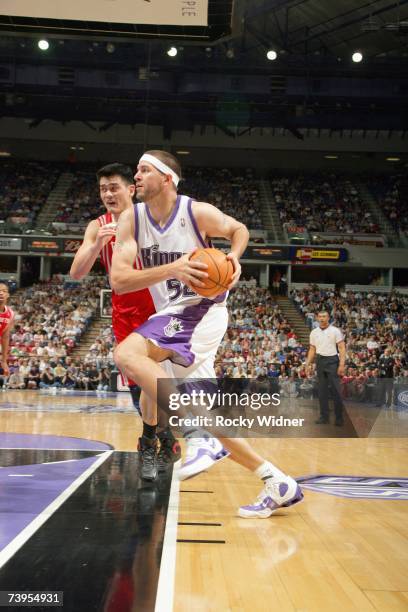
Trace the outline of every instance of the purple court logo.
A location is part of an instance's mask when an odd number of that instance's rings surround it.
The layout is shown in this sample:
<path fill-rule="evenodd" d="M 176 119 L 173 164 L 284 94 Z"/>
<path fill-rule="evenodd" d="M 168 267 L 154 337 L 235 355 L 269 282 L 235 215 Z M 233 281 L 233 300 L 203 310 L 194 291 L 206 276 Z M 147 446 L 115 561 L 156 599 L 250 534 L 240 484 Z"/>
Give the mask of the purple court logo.
<path fill-rule="evenodd" d="M 406 391 L 401 391 L 398 395 L 397 401 L 405 407 L 408 408 L 408 391 L 404 390 Z"/>
<path fill-rule="evenodd" d="M 65 501 L 108 457 L 114 451 L 105 443 L 86 439 L 47 435 L 4 433 L 0 433 L 0 480 L 1 502 L 0 525 L 0 569 L 10 557 Z"/>
<path fill-rule="evenodd" d="M 396 477 L 397 478 L 384 477 L 346 476 L 324 475 L 313 475 L 299 478 L 296 479 L 303 489 L 307 489 L 315 492 L 327 494 L 345 498 L 388 500 L 408 500 L 408 478 Z"/>

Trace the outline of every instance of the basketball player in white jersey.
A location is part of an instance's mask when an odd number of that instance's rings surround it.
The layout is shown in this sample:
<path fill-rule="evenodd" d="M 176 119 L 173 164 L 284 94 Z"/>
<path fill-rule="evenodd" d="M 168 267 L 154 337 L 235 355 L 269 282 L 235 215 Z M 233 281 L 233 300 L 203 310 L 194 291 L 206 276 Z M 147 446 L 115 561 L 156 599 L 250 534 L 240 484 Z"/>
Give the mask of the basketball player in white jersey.
<path fill-rule="evenodd" d="M 1 356 L 1 367 L 3 371 L 3 376 L 5 377 L 9 376 L 8 360 L 10 340 L 10 335 L 13 325 L 15 313 L 7 304 L 9 297 L 9 292 L 8 285 L 4 283 L 0 283 L 0 333 L 2 353 Z"/>
<path fill-rule="evenodd" d="M 70 272 L 72 278 L 79 280 L 88 274 L 99 256 L 108 275 L 110 271 L 117 223 L 121 214 L 127 209 L 133 210 L 133 199 L 135 188 L 132 170 L 124 164 L 113 163 L 100 168 L 96 174 L 100 197 L 107 212 L 90 222 L 87 227 L 82 244 L 75 255 Z M 148 288 L 120 295 L 112 291 L 112 321 L 113 333 L 118 344 L 149 318 L 156 311 Z M 158 457 L 156 451 L 156 434 L 146 440 L 146 433 L 150 434 L 151 428 L 144 422 L 142 435 L 139 442 L 141 477 L 147 480 L 154 480 L 157 474 L 157 469 L 165 469 L 168 463 L 176 461 L 180 456 L 180 447 L 167 424 L 167 417 L 161 413 L 161 417 L 159 433 L 160 449 Z M 139 410 L 139 397 L 137 384 L 129 378 L 128 383 L 134 406 Z M 133 266 L 137 266 L 136 259 Z"/>
<path fill-rule="evenodd" d="M 177 187 L 181 174 L 181 169 L 176 157 L 163 151 L 150 151 L 142 155 L 135 176 L 137 197 L 141 202 L 121 215 L 117 230 L 117 239 L 112 261 L 111 284 L 118 294 L 149 287 L 157 312 L 115 349 L 115 362 L 126 375 L 139 380 L 143 390 L 152 400 L 151 406 L 158 404 L 168 411 L 168 406 L 165 402 L 173 386 L 166 371 L 161 367 L 160 362 L 170 359 L 174 377 L 179 379 L 200 378 L 215 379 L 214 360 L 219 345 L 227 328 L 226 293 L 214 299 L 203 298 L 194 292 L 194 288 L 201 285 L 206 275 L 206 265 L 189 259 L 196 248 L 208 246 L 212 237 L 222 237 L 231 241 L 229 257 L 235 269 L 229 289 L 237 283 L 241 270 L 239 259 L 248 244 L 249 233 L 245 226 L 208 203 L 196 202 L 185 196 L 177 194 Z M 304 497 L 296 481 L 254 452 L 246 440 L 222 438 L 223 444 L 203 430 L 192 428 L 184 432 L 187 443 L 186 459 L 179 473 L 181 479 L 190 477 L 206 469 L 227 455 L 259 476 L 266 484 L 254 504 L 239 508 L 239 516 L 267 518 L 279 507 L 292 505 Z M 168 379 L 163 398 L 158 396 L 158 380 Z M 152 412 L 142 418 L 154 426 L 158 417 Z M 138 255 L 143 269 L 135 270 L 131 264 Z"/>

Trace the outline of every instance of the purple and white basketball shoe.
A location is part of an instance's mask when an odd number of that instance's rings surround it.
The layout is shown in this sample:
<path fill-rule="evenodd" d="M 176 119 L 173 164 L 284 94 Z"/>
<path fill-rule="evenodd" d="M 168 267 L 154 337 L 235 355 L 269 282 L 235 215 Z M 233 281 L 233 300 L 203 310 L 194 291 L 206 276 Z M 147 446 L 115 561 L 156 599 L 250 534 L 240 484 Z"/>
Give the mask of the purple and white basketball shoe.
<path fill-rule="evenodd" d="M 256 499 L 254 503 L 250 505 L 242 506 L 238 509 L 238 515 L 243 518 L 268 518 L 279 508 L 291 506 L 303 500 L 303 494 L 300 487 L 293 478 L 288 476 L 283 479 L 268 478 L 263 489 Z"/>
<path fill-rule="evenodd" d="M 219 440 L 211 436 L 198 438 L 197 437 L 186 437 L 186 451 L 184 460 L 182 465 L 178 472 L 179 479 L 184 480 L 192 477 L 209 468 L 222 459 L 228 456 L 229 452 L 224 448 Z"/>

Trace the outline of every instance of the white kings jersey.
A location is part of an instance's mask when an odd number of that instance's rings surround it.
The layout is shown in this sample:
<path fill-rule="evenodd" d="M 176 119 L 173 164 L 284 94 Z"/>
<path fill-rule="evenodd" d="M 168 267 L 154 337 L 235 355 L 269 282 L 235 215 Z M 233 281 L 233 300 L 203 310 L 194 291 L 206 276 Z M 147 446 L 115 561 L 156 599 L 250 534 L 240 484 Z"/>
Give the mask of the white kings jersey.
<path fill-rule="evenodd" d="M 209 247 L 210 243 L 206 244 L 200 233 L 193 215 L 191 198 L 183 195 L 178 195 L 173 213 L 163 228 L 152 218 L 148 206 L 144 203 L 139 203 L 134 206 L 135 216 L 135 237 L 138 247 L 138 255 L 144 269 L 173 262 L 183 255 L 192 251 L 195 247 L 202 248 Z M 174 313 L 181 313 L 186 306 L 198 304 L 204 301 L 225 305 L 227 292 L 211 300 L 198 295 L 180 281 L 176 279 L 169 279 L 149 287 L 157 313 L 167 311 Z"/>

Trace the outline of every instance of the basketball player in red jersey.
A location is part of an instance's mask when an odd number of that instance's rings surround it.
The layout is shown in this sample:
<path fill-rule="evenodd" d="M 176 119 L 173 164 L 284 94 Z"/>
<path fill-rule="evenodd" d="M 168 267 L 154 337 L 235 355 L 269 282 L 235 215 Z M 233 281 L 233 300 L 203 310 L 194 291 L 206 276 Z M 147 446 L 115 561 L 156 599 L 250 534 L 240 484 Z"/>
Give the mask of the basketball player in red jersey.
<path fill-rule="evenodd" d="M 96 175 L 99 187 L 100 198 L 106 209 L 106 213 L 93 220 L 88 224 L 81 247 L 77 251 L 71 267 L 70 274 L 73 279 L 80 280 L 90 271 L 99 255 L 108 275 L 110 275 L 113 250 L 115 241 L 116 225 L 122 212 L 133 207 L 135 188 L 132 170 L 127 165 L 112 163 L 101 168 Z M 112 290 L 112 323 L 115 339 L 118 344 L 145 322 L 155 310 L 149 289 L 144 289 L 121 295 Z M 139 451 L 141 451 L 141 476 L 147 480 L 154 480 L 157 474 L 157 469 L 165 469 L 166 465 L 178 459 L 180 455 L 180 447 L 167 425 L 167 417 L 162 414 L 159 423 L 158 436 L 160 443 L 159 457 L 156 456 L 157 439 L 151 444 L 150 425 L 143 423 L 143 434 L 139 441 Z M 133 403 L 140 415 L 138 399 L 138 388 L 134 381 L 128 380 Z M 136 260 L 133 267 L 140 267 Z M 149 401 L 146 396 L 142 401 Z"/>
<path fill-rule="evenodd" d="M 4 283 L 0 283 L 0 334 L 2 351 L 1 358 L 1 366 L 4 377 L 9 375 L 8 359 L 10 339 L 10 333 L 13 326 L 14 312 L 7 304 L 9 293 L 8 285 Z"/>

